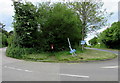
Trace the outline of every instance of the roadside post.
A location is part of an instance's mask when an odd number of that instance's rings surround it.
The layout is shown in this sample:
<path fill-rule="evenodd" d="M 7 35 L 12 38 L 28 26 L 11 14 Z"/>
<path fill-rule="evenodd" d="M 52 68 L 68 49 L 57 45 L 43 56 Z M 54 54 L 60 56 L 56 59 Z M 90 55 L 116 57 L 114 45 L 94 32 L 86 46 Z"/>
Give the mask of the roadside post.
<path fill-rule="evenodd" d="M 77 51 L 74 49 L 72 49 L 69 38 L 67 38 L 70 50 L 70 52 L 72 55 L 73 56 L 77 56 L 75 52 Z"/>
<path fill-rule="evenodd" d="M 82 47 L 83 45 L 84 47 L 85 42 L 83 39 L 81 42 Z M 84 49 L 85 48 L 82 48 L 82 52 Z"/>

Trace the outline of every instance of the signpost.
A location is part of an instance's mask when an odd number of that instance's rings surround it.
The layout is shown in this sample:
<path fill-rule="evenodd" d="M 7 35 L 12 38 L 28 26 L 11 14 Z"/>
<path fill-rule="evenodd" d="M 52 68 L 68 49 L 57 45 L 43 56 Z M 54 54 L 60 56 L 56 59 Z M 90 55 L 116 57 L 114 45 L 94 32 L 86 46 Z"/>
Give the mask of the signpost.
<path fill-rule="evenodd" d="M 84 45 L 85 43 L 85 41 L 83 39 L 81 42 L 81 45 Z"/>
<path fill-rule="evenodd" d="M 70 51 L 70 52 L 72 55 L 72 56 L 76 55 L 75 52 L 76 50 L 71 48 L 71 46 L 69 38 L 67 38 L 68 40 Z"/>
<path fill-rule="evenodd" d="M 82 47 L 83 45 L 84 47 L 85 42 L 83 39 L 81 42 Z M 83 47 L 82 50 L 84 49 Z"/>

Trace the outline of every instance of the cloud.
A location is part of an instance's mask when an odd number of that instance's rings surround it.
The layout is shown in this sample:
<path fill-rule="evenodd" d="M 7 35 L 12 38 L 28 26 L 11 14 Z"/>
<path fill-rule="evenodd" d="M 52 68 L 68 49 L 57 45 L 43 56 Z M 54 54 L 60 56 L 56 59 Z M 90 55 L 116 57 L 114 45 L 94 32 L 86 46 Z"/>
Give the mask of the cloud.
<path fill-rule="evenodd" d="M 8 13 L 9 15 L 13 15 L 14 14 L 13 10 L 12 1 L 11 0 L 5 1 L 7 0 L 1 0 L 0 3 L 0 12 L 3 14 Z"/>
<path fill-rule="evenodd" d="M 8 32 L 9 31 L 12 29 L 10 27 L 13 25 L 11 24 L 13 19 L 12 17 L 14 14 L 13 6 L 10 6 L 13 4 L 11 0 L 6 0 L 8 1 L 4 0 L 1 0 L 0 3 L 0 22 L 4 23 L 6 25 L 5 28 Z"/>
<path fill-rule="evenodd" d="M 117 22 L 118 20 L 118 4 L 119 0 L 102 0 L 104 3 L 103 9 L 107 9 L 105 10 L 109 13 L 113 12 L 114 14 L 110 17 L 108 18 L 108 22 L 106 22 L 112 24 L 113 22 Z M 94 32 L 92 33 L 87 35 L 87 38 L 85 39 L 87 42 L 88 44 L 88 41 L 96 36 L 96 33 Z M 98 33 L 104 31 L 108 26 L 106 26 L 101 29 L 96 32 Z"/>
<path fill-rule="evenodd" d="M 0 3 L 0 22 L 2 22 L 6 24 L 6 27 L 4 27 L 8 30 L 10 30 L 10 28 L 12 25 L 13 18 L 12 17 L 14 14 L 14 10 L 13 6 L 10 6 L 13 4 L 12 0 L 1 0 Z M 113 0 L 115 1 L 111 0 L 102 0 L 104 3 L 104 7 L 102 8 L 106 8 L 108 12 L 114 12 L 113 17 L 112 15 L 109 19 L 109 23 L 113 23 L 113 22 L 118 20 L 118 1 L 120 0 Z M 61 0 L 27 0 L 25 1 L 29 1 L 35 4 L 35 3 L 39 2 L 52 1 L 63 1 Z M 24 1 L 26 0 L 22 0 Z M 68 0 L 64 0 L 66 1 Z M 12 31 L 12 28 L 11 29 Z"/>

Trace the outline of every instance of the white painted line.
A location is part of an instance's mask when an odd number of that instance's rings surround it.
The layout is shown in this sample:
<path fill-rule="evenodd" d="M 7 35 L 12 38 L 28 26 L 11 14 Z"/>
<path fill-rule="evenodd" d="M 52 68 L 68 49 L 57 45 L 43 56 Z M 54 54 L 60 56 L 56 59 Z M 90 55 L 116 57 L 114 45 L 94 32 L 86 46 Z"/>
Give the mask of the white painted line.
<path fill-rule="evenodd" d="M 16 69 L 13 67 L 5 67 L 11 69 Z"/>
<path fill-rule="evenodd" d="M 32 72 L 33 71 L 27 70 L 24 71 L 28 72 Z"/>
<path fill-rule="evenodd" d="M 89 76 L 77 75 L 65 74 L 61 74 L 59 75 L 67 76 L 76 77 L 85 78 L 89 78 Z"/>
<path fill-rule="evenodd" d="M 15 69 L 21 71 L 23 70 L 21 69 Z"/>
<path fill-rule="evenodd" d="M 6 68 L 7 68 L 7 66 L 3 66 Z"/>
<path fill-rule="evenodd" d="M 100 67 L 103 68 L 118 68 L 118 66 L 107 66 L 105 67 Z"/>
<path fill-rule="evenodd" d="M 7 68 L 12 69 L 20 71 L 31 72 L 33 71 L 27 70 L 25 70 L 17 68 L 5 66 L 3 67 Z"/>

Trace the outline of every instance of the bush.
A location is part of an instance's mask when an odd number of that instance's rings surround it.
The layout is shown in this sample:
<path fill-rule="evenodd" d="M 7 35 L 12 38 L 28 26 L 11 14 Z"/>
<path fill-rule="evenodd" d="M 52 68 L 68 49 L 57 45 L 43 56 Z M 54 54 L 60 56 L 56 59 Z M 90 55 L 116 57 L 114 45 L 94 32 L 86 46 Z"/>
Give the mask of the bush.
<path fill-rule="evenodd" d="M 39 49 L 31 48 L 23 48 L 11 46 L 12 47 L 8 47 L 6 51 L 6 55 L 10 57 L 21 59 L 25 56 L 23 55 L 34 54 L 39 53 L 41 51 Z"/>
<path fill-rule="evenodd" d="M 13 48 L 15 47 L 8 47 L 6 51 L 6 55 L 10 57 L 17 58 L 19 59 L 23 57 L 21 56 L 25 54 L 25 53 L 24 49 L 17 47 Z"/>
<path fill-rule="evenodd" d="M 67 7 L 67 5 L 60 3 L 55 4 L 45 3 L 46 4 L 40 3 L 37 7 L 32 4 L 33 3 L 28 2 L 24 3 L 14 3 L 18 6 L 15 6 L 15 14 L 14 19 L 15 21 L 13 22 L 14 30 L 13 45 L 14 43 L 15 47 L 28 48 L 38 48 L 43 51 L 45 52 L 47 51 L 51 51 L 51 45 L 55 46 L 54 47 L 54 51 L 59 51 L 66 50 L 70 49 L 68 47 L 68 43 L 67 38 L 70 38 L 70 41 L 73 48 L 76 46 L 74 45 L 79 45 L 79 41 L 81 40 L 82 23 L 78 17 L 77 13 L 71 9 Z"/>
<path fill-rule="evenodd" d="M 2 33 L 0 31 L 0 49 L 2 46 Z"/>
<path fill-rule="evenodd" d="M 12 46 L 13 42 L 13 37 L 15 36 L 12 35 L 7 38 L 8 46 Z"/>
<path fill-rule="evenodd" d="M 6 35 L 2 33 L 2 47 L 4 47 L 8 46 L 7 40 L 7 36 Z"/>
<path fill-rule="evenodd" d="M 120 42 L 119 44 L 120 38 L 120 26 L 119 28 L 120 23 L 119 20 L 118 22 L 114 22 L 111 26 L 111 27 L 107 29 L 100 34 L 99 40 L 108 48 L 116 49 L 120 49 Z"/>

